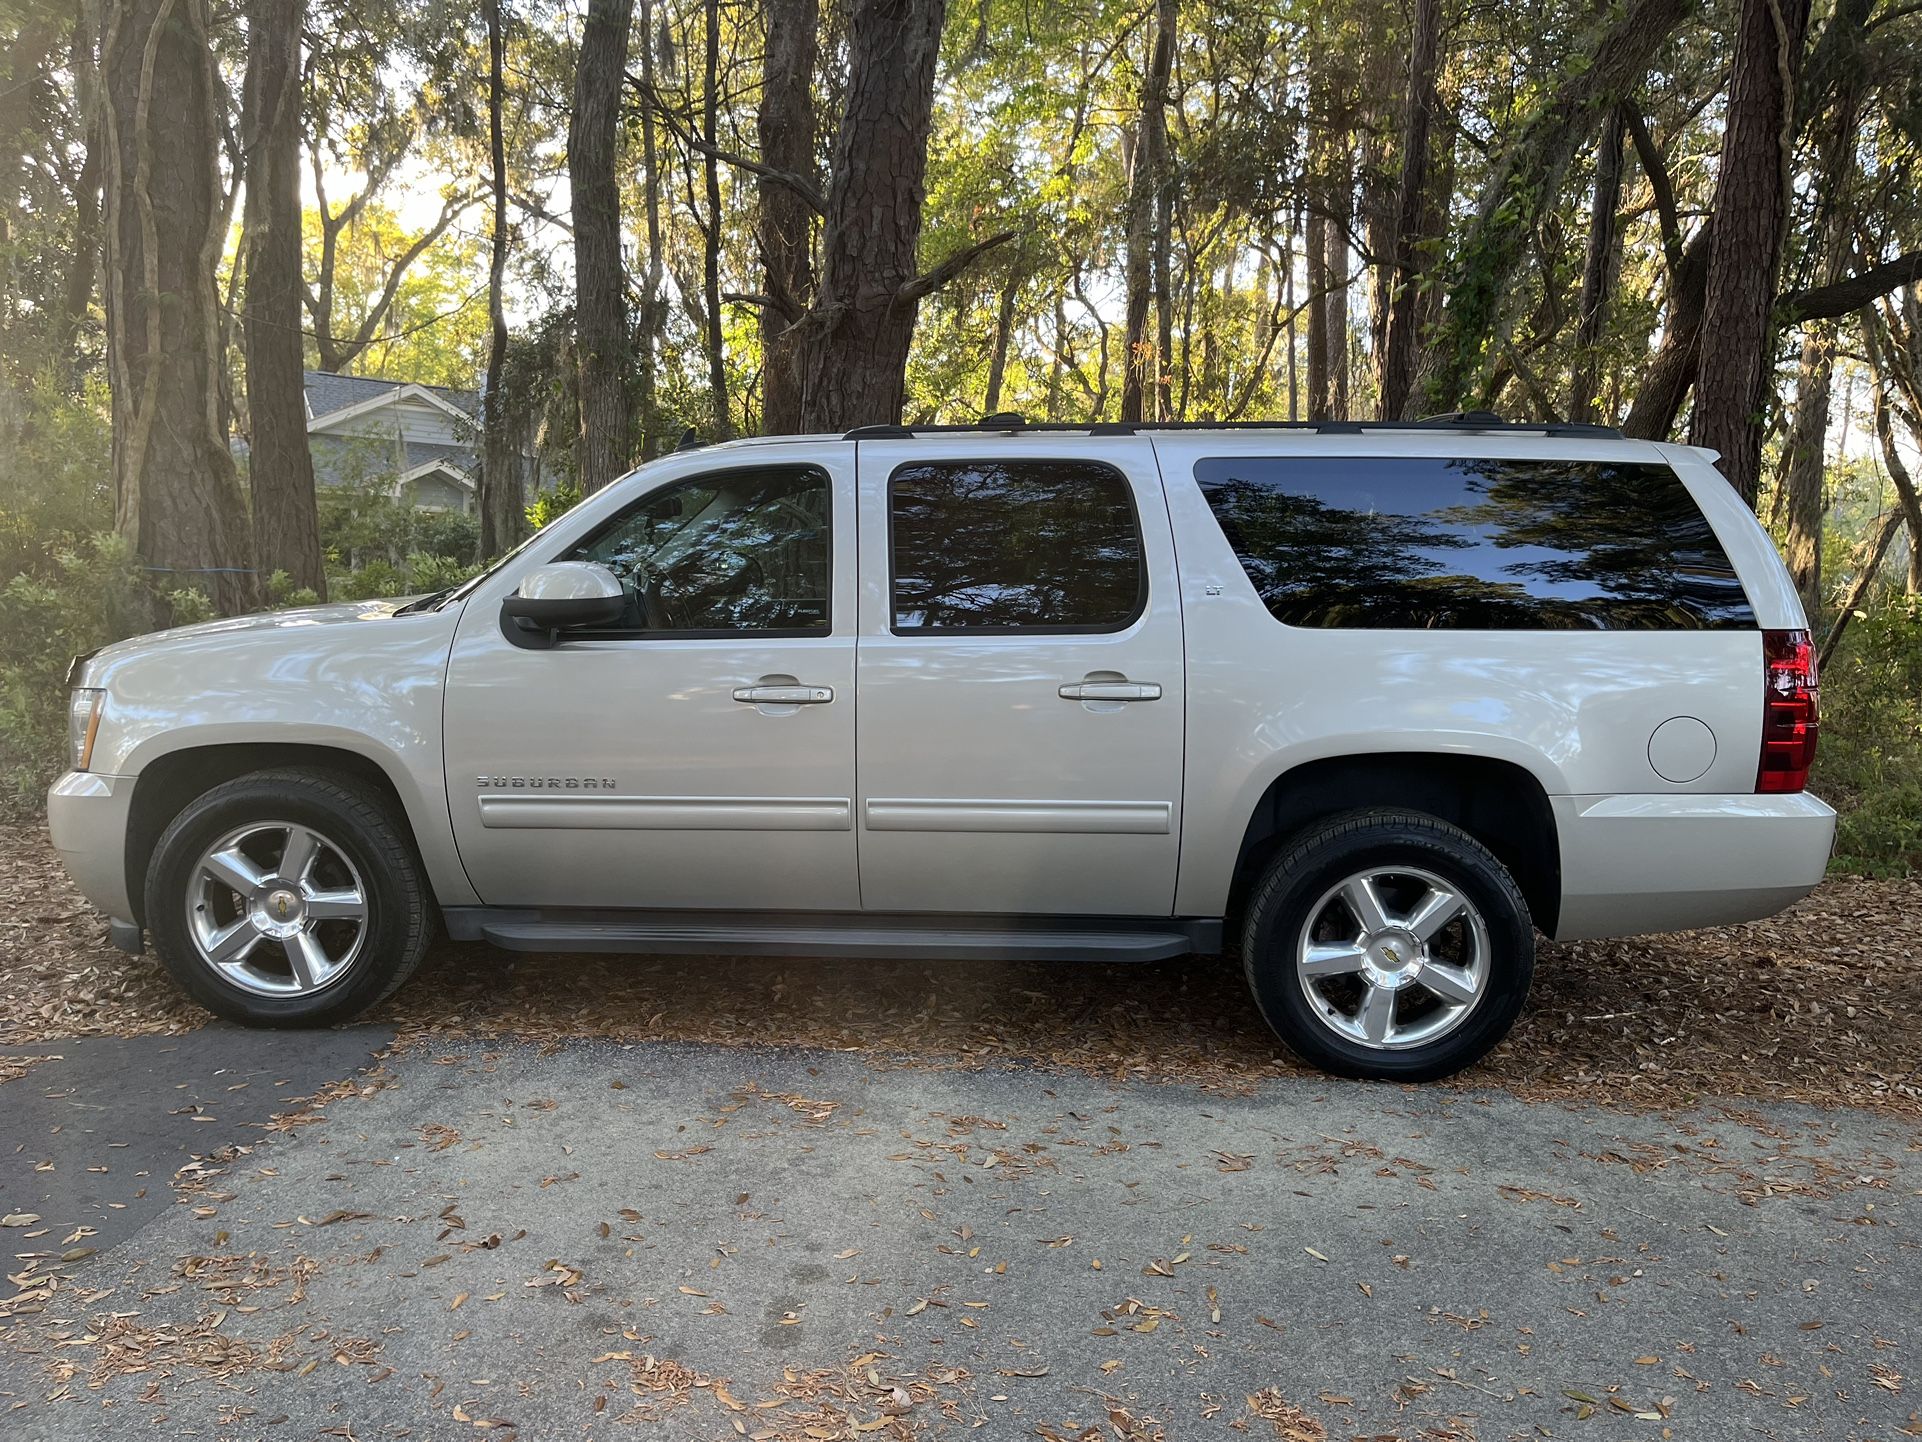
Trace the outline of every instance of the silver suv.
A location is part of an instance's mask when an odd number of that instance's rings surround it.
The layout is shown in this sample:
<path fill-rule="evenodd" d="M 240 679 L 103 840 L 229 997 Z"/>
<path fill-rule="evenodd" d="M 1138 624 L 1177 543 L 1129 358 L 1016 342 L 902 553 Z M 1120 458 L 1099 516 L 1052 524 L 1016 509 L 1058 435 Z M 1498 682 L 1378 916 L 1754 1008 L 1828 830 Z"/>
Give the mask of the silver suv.
<path fill-rule="evenodd" d="M 1557 939 L 1650 932 L 1760 918 L 1805 895 L 1822 877 L 1835 817 L 1804 788 L 1816 736 L 1816 679 L 1803 611 L 1767 536 L 1701 452 L 1586 427 L 1508 425 L 1474 414 L 1412 425 L 870 427 L 842 437 L 763 438 L 675 452 L 592 497 L 476 579 L 444 594 L 223 620 L 115 645 L 74 664 L 72 769 L 51 788 L 51 829 L 69 870 L 129 951 L 150 940 L 181 986 L 218 1014 L 261 1026 L 338 1023 L 401 986 L 435 930 L 516 950 L 1145 961 L 1237 949 L 1262 1014 L 1295 1052 L 1332 1072 L 1414 1080 L 1447 1074 L 1479 1058 L 1506 1033 L 1526 997 L 1537 929 Z"/>

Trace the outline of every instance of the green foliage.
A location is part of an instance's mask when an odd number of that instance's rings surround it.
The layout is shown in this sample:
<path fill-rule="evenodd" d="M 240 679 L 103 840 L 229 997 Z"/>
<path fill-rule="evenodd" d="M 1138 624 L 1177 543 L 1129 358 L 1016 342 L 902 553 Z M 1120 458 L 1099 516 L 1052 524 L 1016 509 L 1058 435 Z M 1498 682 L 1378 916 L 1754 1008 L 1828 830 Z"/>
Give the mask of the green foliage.
<path fill-rule="evenodd" d="M 1922 597 L 1885 596 L 1854 621 L 1822 678 L 1822 731 L 1812 786 L 1841 813 L 1833 868 L 1877 875 L 1903 875 L 1922 869 Z"/>
<path fill-rule="evenodd" d="M 419 509 L 393 498 L 376 484 L 321 487 L 318 498 L 321 540 L 328 564 L 330 597 L 337 600 L 355 600 L 436 590 L 457 583 L 478 568 L 478 519 L 460 512 Z"/>
<path fill-rule="evenodd" d="M 538 494 L 524 512 L 530 530 L 538 531 L 569 511 L 583 499 L 583 494 L 578 484 L 570 481 Z"/>
<path fill-rule="evenodd" d="M 127 543 L 113 534 L 100 534 L 54 554 L 36 573 L 17 572 L 0 591 L 0 810 L 18 814 L 37 804 L 41 790 L 62 766 L 66 752 L 65 672 L 71 658 L 149 627 L 152 601 Z"/>

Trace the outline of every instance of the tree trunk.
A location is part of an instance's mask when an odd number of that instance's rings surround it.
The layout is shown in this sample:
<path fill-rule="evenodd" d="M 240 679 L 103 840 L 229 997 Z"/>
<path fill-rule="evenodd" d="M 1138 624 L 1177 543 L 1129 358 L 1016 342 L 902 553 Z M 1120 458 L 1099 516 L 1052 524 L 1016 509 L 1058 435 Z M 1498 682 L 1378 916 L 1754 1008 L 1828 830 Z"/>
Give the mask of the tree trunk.
<path fill-rule="evenodd" d="M 724 316 L 721 307 L 720 282 L 720 260 L 724 234 L 718 159 L 716 155 L 719 94 L 720 18 L 719 0 L 706 0 L 704 28 L 704 75 L 702 104 L 703 172 L 706 212 L 703 229 L 703 294 L 706 328 L 706 347 L 714 440 L 726 440 L 733 434 L 726 370 Z"/>
<path fill-rule="evenodd" d="M 1572 49 L 1579 61 L 1523 120 L 1493 166 L 1468 232 L 1450 269 L 1447 307 L 1439 331 L 1424 357 L 1424 405 L 1431 411 L 1453 411 L 1479 389 L 1478 378 L 1514 277 L 1542 215 L 1558 200 L 1564 171 L 1582 139 L 1640 83 L 1657 51 L 1696 5 L 1698 0 L 1628 0 L 1627 5 L 1603 8 L 1592 32 Z"/>
<path fill-rule="evenodd" d="M 245 281 L 242 334 L 250 447 L 248 472 L 257 570 L 265 578 L 284 571 L 293 585 L 326 597 L 326 576 L 319 536 L 314 472 L 307 434 L 301 320 L 301 44 L 306 0 L 250 0 L 243 110 L 253 129 L 246 141 L 242 252 Z"/>
<path fill-rule="evenodd" d="M 620 181 L 616 170 L 621 102 L 634 0 L 589 0 L 582 32 L 568 136 L 568 173 L 572 198 L 576 293 L 576 361 L 579 403 L 578 465 L 582 492 L 590 495 L 626 472 L 631 454 L 631 420 L 628 385 L 632 367 L 621 234 Z"/>
<path fill-rule="evenodd" d="M 1166 108 L 1178 9 L 1176 0 L 1156 0 L 1155 24 L 1148 66 L 1144 72 L 1127 203 L 1124 367 L 1119 419 L 1129 421 L 1147 420 L 1148 394 L 1161 394 L 1159 379 L 1168 362 L 1149 335 L 1148 318 L 1158 276 L 1165 275 L 1165 256 L 1156 264 L 1164 236 L 1161 223 L 1166 161 Z"/>
<path fill-rule="evenodd" d="M 78 387 L 84 368 L 80 347 L 81 333 L 88 321 L 98 274 L 101 243 L 101 190 L 105 164 L 105 148 L 100 114 L 97 45 L 99 35 L 97 10 L 89 0 L 77 0 L 70 50 L 76 107 L 85 124 L 85 152 L 73 191 L 72 240 L 52 352 L 58 363 L 67 368 L 70 384 Z"/>
<path fill-rule="evenodd" d="M 1425 276 L 1433 258 L 1425 241 L 1432 227 L 1429 149 L 1437 103 L 1436 80 L 1439 66 L 1440 0 L 1415 0 L 1410 50 L 1408 99 L 1403 124 L 1400 173 L 1390 260 L 1391 278 L 1379 361 L 1380 414 L 1383 419 L 1409 419 L 1416 375 L 1419 304 Z"/>
<path fill-rule="evenodd" d="M 1620 107 L 1604 121 L 1598 144 L 1590 220 L 1576 336 L 1576 355 L 1572 369 L 1568 418 L 1581 424 L 1595 421 L 1600 362 L 1598 347 L 1617 270 L 1619 230 L 1616 221 L 1623 171 L 1625 116 Z"/>
<path fill-rule="evenodd" d="M 1712 217 L 1686 246 L 1672 274 L 1662 342 L 1648 367 L 1621 427 L 1625 435 L 1639 439 L 1667 441 L 1697 371 L 1710 251 L 1715 226 Z"/>
<path fill-rule="evenodd" d="M 498 557 L 518 542 L 523 531 L 525 501 L 519 438 L 515 435 L 503 390 L 509 341 L 504 309 L 504 288 L 508 241 L 508 191 L 504 138 L 504 41 L 501 0 L 486 0 L 489 61 L 487 96 L 492 213 L 488 300 L 490 320 L 490 339 L 483 394 L 483 450 L 478 501 L 482 560 Z"/>
<path fill-rule="evenodd" d="M 116 525 L 162 589 L 199 587 L 225 615 L 244 610 L 256 600 L 247 514 L 226 437 L 219 425 L 220 317 L 215 278 L 224 200 L 217 171 L 218 92 L 204 0 L 112 0 L 106 11 L 102 61 L 107 151 L 107 303 Z"/>
<path fill-rule="evenodd" d="M 1789 152 L 1795 89 L 1810 8 L 1809 0 L 1740 0 L 1728 108 L 1713 208 L 1714 234 L 1709 259 L 1703 328 L 1714 339 L 1715 364 L 1702 370 L 1691 415 L 1690 443 L 1720 451 L 1722 473 L 1747 504 L 1754 506 L 1759 488 L 1763 411 L 1773 355 L 1773 310 L 1786 211 Z"/>
<path fill-rule="evenodd" d="M 817 300 L 802 324 L 803 430 L 828 432 L 862 425 L 898 423 L 904 401 L 906 363 L 919 299 L 954 275 L 989 243 L 974 246 L 922 276 L 916 274 L 936 65 L 946 0 L 858 0 L 851 15 L 846 106 L 834 145 Z"/>
<path fill-rule="evenodd" d="M 1349 230 L 1353 198 L 1351 155 L 1345 141 L 1333 152 L 1329 187 L 1324 196 L 1330 211 L 1322 232 L 1324 249 L 1323 272 L 1326 287 L 1320 303 L 1325 310 L 1323 333 L 1327 353 L 1324 364 L 1326 390 L 1325 415 L 1333 419 L 1347 419 L 1349 410 Z"/>
<path fill-rule="evenodd" d="M 762 430 L 777 434 L 800 430 L 802 389 L 794 338 L 788 333 L 813 301 L 815 281 L 812 256 L 813 211 L 794 187 L 773 176 L 760 177 L 758 239 L 768 296 L 759 313 L 762 348 Z M 819 0 L 768 0 L 762 99 L 756 123 L 763 164 L 817 184 L 813 90 L 818 51 Z"/>
<path fill-rule="evenodd" d="M 1804 325 L 1794 416 L 1786 445 L 1787 459 L 1782 498 L 1787 518 L 1786 552 L 1789 569 L 1811 617 L 1820 611 L 1825 466 L 1837 324 L 1834 319 L 1819 319 Z M 1838 281 L 1848 257 L 1849 228 L 1841 201 L 1852 173 L 1861 70 L 1845 80 L 1823 147 L 1822 181 L 1816 187 L 1820 220 L 1819 284 Z"/>
<path fill-rule="evenodd" d="M 1017 316 L 1017 305 L 1024 277 L 1018 265 L 1011 266 L 1001 286 L 983 408 L 984 415 L 993 415 L 1000 411 L 1008 357 Z"/>
<path fill-rule="evenodd" d="M 651 460 L 655 453 L 657 378 L 661 335 L 665 320 L 659 160 L 653 104 L 645 103 L 641 106 L 643 202 L 647 253 L 643 280 L 639 336 L 640 340 L 638 397 L 641 459 Z M 640 74 L 644 98 L 653 96 L 655 41 L 652 0 L 638 0 L 641 44 Z"/>

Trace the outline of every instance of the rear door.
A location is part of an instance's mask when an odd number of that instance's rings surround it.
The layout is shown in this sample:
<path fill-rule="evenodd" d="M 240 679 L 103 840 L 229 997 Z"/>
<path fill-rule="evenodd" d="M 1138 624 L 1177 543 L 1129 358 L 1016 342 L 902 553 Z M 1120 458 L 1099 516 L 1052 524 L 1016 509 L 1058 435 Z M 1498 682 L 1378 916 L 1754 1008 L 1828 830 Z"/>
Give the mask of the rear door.
<path fill-rule="evenodd" d="M 856 714 L 862 904 L 869 911 L 1057 915 L 1169 915 L 1173 905 L 1181 810 L 1185 689 L 1181 612 L 1168 516 L 1151 448 L 1142 440 L 1076 437 L 1045 448 L 1034 439 L 860 442 L 857 463 L 861 585 Z"/>

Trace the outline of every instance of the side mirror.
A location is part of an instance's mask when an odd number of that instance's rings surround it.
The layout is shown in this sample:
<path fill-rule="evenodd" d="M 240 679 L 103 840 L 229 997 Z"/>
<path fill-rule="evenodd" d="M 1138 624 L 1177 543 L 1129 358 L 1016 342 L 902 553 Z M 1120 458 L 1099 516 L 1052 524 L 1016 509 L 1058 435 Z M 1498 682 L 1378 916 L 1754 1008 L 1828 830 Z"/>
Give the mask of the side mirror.
<path fill-rule="evenodd" d="M 538 567 L 524 579 L 518 591 L 502 600 L 503 621 L 550 644 L 565 630 L 614 624 L 626 611 L 626 599 L 620 582 L 605 566 L 589 562 L 555 562 Z"/>

